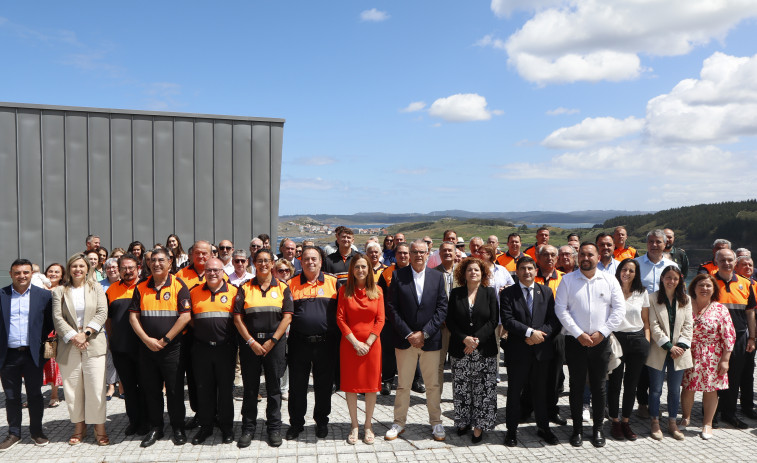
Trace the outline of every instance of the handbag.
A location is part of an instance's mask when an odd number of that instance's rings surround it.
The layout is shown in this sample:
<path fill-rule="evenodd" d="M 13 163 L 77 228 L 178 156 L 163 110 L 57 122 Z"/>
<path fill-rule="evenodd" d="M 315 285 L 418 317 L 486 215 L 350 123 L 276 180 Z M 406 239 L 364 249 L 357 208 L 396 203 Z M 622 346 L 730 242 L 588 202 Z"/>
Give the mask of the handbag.
<path fill-rule="evenodd" d="M 57 349 L 58 341 L 57 336 L 48 337 L 44 342 L 44 346 L 43 357 L 47 359 L 55 358 L 57 354 Z"/>

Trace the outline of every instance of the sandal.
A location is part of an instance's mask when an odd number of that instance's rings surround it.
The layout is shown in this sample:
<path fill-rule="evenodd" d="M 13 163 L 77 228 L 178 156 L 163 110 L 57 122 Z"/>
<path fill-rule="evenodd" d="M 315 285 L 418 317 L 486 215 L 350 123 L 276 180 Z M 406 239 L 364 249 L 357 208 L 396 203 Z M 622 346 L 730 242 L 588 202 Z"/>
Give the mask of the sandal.
<path fill-rule="evenodd" d="M 95 425 L 95 440 L 99 446 L 106 446 L 110 444 L 109 438 L 105 430 L 105 424 Z"/>
<path fill-rule="evenodd" d="M 355 427 L 356 428 L 352 428 L 349 434 L 347 439 L 347 443 L 351 445 L 355 445 L 358 439 L 359 428 Z"/>
<path fill-rule="evenodd" d="M 366 429 L 365 430 L 365 434 L 363 440 L 364 443 L 368 445 L 373 445 L 375 441 L 375 436 L 372 430 L 373 429 L 368 428 Z"/>
<path fill-rule="evenodd" d="M 681 418 L 678 424 L 678 429 L 681 431 L 686 431 L 688 426 L 690 425 L 690 419 L 685 418 Z"/>
<path fill-rule="evenodd" d="M 50 408 L 54 408 L 59 406 L 59 400 L 55 399 L 51 399 L 48 406 Z"/>
<path fill-rule="evenodd" d="M 86 432 L 86 426 L 83 421 L 75 424 L 75 430 L 74 432 L 68 441 L 68 445 L 75 446 L 81 444 L 85 436 Z"/>

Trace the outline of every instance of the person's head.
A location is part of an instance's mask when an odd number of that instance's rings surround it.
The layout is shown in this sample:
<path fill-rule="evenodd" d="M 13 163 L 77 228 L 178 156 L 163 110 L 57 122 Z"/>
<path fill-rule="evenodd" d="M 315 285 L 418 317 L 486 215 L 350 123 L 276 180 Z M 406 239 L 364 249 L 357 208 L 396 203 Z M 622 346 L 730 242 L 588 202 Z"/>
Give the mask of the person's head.
<path fill-rule="evenodd" d="M 215 291 L 223 284 L 224 264 L 222 260 L 218 258 L 211 258 L 206 261 L 205 268 L 205 277 L 206 283 L 211 290 Z"/>
<path fill-rule="evenodd" d="M 17 259 L 12 262 L 9 273 L 12 281 L 12 285 L 16 292 L 22 294 L 26 292 L 30 285 L 33 272 L 32 262 L 27 259 Z"/>
<path fill-rule="evenodd" d="M 198 240 L 193 244 L 191 253 L 192 257 L 192 264 L 195 269 L 200 272 L 204 270 L 207 260 L 213 257 L 212 252 L 212 246 L 210 242 L 203 240 Z"/>
<path fill-rule="evenodd" d="M 627 232 L 624 226 L 618 226 L 614 228 L 613 237 L 614 243 L 616 249 L 625 249 L 625 246 L 627 238 Z"/>
<path fill-rule="evenodd" d="M 454 264 L 457 265 L 462 261 L 463 257 L 463 250 L 462 252 L 461 248 L 457 248 L 456 247 L 455 252 Z"/>
<path fill-rule="evenodd" d="M 641 281 L 640 268 L 638 263 L 636 260 L 629 258 L 625 258 L 618 266 L 615 275 L 617 280 L 619 281 L 622 287 L 629 288 L 632 293 L 638 292 L 640 293 L 646 291 L 646 290 Z"/>
<path fill-rule="evenodd" d="M 367 296 L 369 300 L 373 300 L 377 299 L 379 295 L 376 284 L 374 275 L 371 264 L 365 255 L 357 253 L 351 259 L 348 271 L 347 280 L 345 287 L 345 297 L 350 298 L 354 296 L 357 288 L 364 288 Z"/>
<path fill-rule="evenodd" d="M 156 280 L 160 281 L 168 276 L 172 267 L 172 259 L 167 249 L 163 248 L 156 248 L 151 250 L 148 257 L 148 264 L 151 274 Z M 207 260 L 206 258 L 203 264 L 203 269 Z"/>
<path fill-rule="evenodd" d="M 531 286 L 534 282 L 534 280 L 537 274 L 537 268 L 536 263 L 529 255 L 525 255 L 516 261 L 516 274 L 520 283 L 521 283 L 525 286 Z"/>
<path fill-rule="evenodd" d="M 689 285 L 688 293 L 692 299 L 698 302 L 702 301 L 709 302 L 719 301 L 720 291 L 714 277 L 710 274 L 697 274 Z"/>
<path fill-rule="evenodd" d="M 410 264 L 410 245 L 405 242 L 395 244 L 395 259 L 397 268 L 402 268 Z"/>
<path fill-rule="evenodd" d="M 461 261 L 459 265 L 455 268 L 454 277 L 458 285 L 463 286 L 467 285 L 468 283 L 479 284 L 483 286 L 488 286 L 491 276 L 491 270 L 481 259 L 474 257 L 467 257 Z"/>
<path fill-rule="evenodd" d="M 104 261 L 103 268 L 105 272 L 106 276 L 111 283 L 116 281 L 120 278 L 119 271 L 118 263 L 118 259 L 114 258 L 109 258 Z"/>
<path fill-rule="evenodd" d="M 715 256 L 715 264 L 717 265 L 719 274 L 724 277 L 727 276 L 731 276 L 734 270 L 736 260 L 735 253 L 731 249 L 725 248 L 718 251 Z"/>
<path fill-rule="evenodd" d="M 289 261 L 283 258 L 276 261 L 273 272 L 276 279 L 285 282 L 292 278 L 294 274 L 295 270 L 293 264 Z"/>
<path fill-rule="evenodd" d="M 411 245 L 410 250 L 410 263 L 413 268 L 416 272 L 421 272 L 425 267 L 426 261 L 428 257 L 428 248 L 426 244 L 422 239 L 419 239 L 414 241 Z"/>
<path fill-rule="evenodd" d="M 50 280 L 51 284 L 51 289 L 61 284 L 65 276 L 65 270 L 62 264 L 58 263 L 51 263 L 45 270 L 45 276 Z"/>
<path fill-rule="evenodd" d="M 84 254 L 88 262 L 90 267 L 96 269 L 100 266 L 100 256 L 99 252 L 95 249 L 84 252 Z"/>
<path fill-rule="evenodd" d="M 582 272 L 591 272 L 595 270 L 599 259 L 598 250 L 595 244 L 590 242 L 585 242 L 581 244 L 578 253 L 578 261 L 579 267 Z"/>
<path fill-rule="evenodd" d="M 545 245 L 549 243 L 550 235 L 550 230 L 546 227 L 539 227 L 536 232 L 536 244 L 537 246 L 541 245 Z"/>
<path fill-rule="evenodd" d="M 484 261 L 485 264 L 493 264 L 496 260 L 496 247 L 493 245 L 488 243 L 481 246 L 478 250 L 479 258 Z"/>
<path fill-rule="evenodd" d="M 218 243 L 219 257 L 224 264 L 224 265 L 228 264 L 231 260 L 234 249 L 233 243 L 229 240 L 222 240 Z"/>
<path fill-rule="evenodd" d="M 139 275 L 140 264 L 139 259 L 132 254 L 127 253 L 118 258 L 118 264 L 120 279 L 128 284 L 133 284 L 138 279 Z"/>
<path fill-rule="evenodd" d="M 374 241 L 370 241 L 366 243 L 365 249 L 365 253 L 370 263 L 372 269 L 380 264 L 380 259 L 382 252 L 381 245 Z"/>
<path fill-rule="evenodd" d="M 262 248 L 255 253 L 251 258 L 252 264 L 255 267 L 257 280 L 262 280 L 268 277 L 268 275 L 272 273 L 274 264 L 276 260 L 275 256 L 272 250 L 268 248 Z"/>
<path fill-rule="evenodd" d="M 217 257 L 219 253 L 217 246 L 211 243 L 211 256 L 213 257 Z"/>
<path fill-rule="evenodd" d="M 545 272 L 549 273 L 553 272 L 556 267 L 557 263 L 558 251 L 554 246 L 550 245 L 544 245 L 539 248 L 538 255 L 538 265 L 544 275 Z"/>
<path fill-rule="evenodd" d="M 68 258 L 66 266 L 66 274 L 67 276 L 64 284 L 67 286 L 80 286 L 85 281 L 89 274 L 90 269 L 94 268 L 91 264 L 91 258 L 88 258 L 89 254 L 76 253 Z M 90 251 L 96 253 L 96 251 Z"/>
<path fill-rule="evenodd" d="M 470 239 L 469 243 L 469 247 L 470 253 L 472 257 L 478 257 L 478 253 L 480 248 L 484 243 L 482 238 L 477 236 L 475 236 Z"/>
<path fill-rule="evenodd" d="M 498 237 L 495 235 L 490 235 L 487 239 L 487 244 L 494 246 L 495 250 L 498 248 L 499 244 Z"/>
<path fill-rule="evenodd" d="M 599 251 L 600 259 L 605 262 L 613 258 L 615 246 L 614 245 L 613 237 L 605 233 L 600 233 L 596 238 L 595 243 Z"/>
<path fill-rule="evenodd" d="M 263 233 L 258 235 L 258 237 L 261 241 L 263 248 L 270 249 L 270 236 L 267 234 Z"/>
<path fill-rule="evenodd" d="M 731 249 L 731 242 L 725 239 L 716 239 L 713 243 L 712 247 L 713 259 L 714 260 L 716 254 L 719 250 L 724 249 Z"/>
<path fill-rule="evenodd" d="M 233 265 L 236 275 L 244 275 L 246 271 L 246 268 L 249 262 L 248 261 L 246 253 L 243 249 L 237 249 L 232 253 L 232 257 L 231 261 Z"/>
<path fill-rule="evenodd" d="M 256 237 L 251 240 L 249 247 L 250 255 L 254 255 L 257 250 L 262 248 L 263 247 L 263 243 L 260 239 Z"/>
<path fill-rule="evenodd" d="M 754 270 L 754 266 L 752 258 L 747 256 L 742 256 L 737 258 L 735 266 L 735 271 L 737 274 L 746 278 L 751 278 L 753 274 Z"/>
<path fill-rule="evenodd" d="M 462 237 L 458 237 L 457 240 L 456 245 L 456 249 L 457 249 L 462 253 L 464 253 L 465 247 L 465 241 Z"/>
<path fill-rule="evenodd" d="M 303 240 L 302 245 L 303 250 L 305 246 L 315 246 L 315 242 L 312 240 Z"/>
<path fill-rule="evenodd" d="M 127 251 L 120 247 L 117 247 L 113 249 L 112 250 L 109 257 L 115 258 L 117 259 L 119 258 L 126 253 L 126 252 Z"/>
<path fill-rule="evenodd" d="M 686 295 L 686 291 L 684 277 L 680 270 L 675 265 L 668 265 L 661 273 L 659 285 L 661 289 L 657 292 L 657 302 L 661 304 L 665 303 L 665 298 L 669 292 L 680 306 L 684 305 L 688 302 L 688 296 Z"/>
<path fill-rule="evenodd" d="M 662 229 L 651 230 L 647 235 L 646 245 L 647 243 L 647 255 L 650 260 L 655 263 L 662 259 L 666 246 L 666 241 L 667 239 Z"/>
<path fill-rule="evenodd" d="M 448 229 L 443 232 L 443 241 L 447 242 L 456 243 L 457 241 L 457 232 L 451 229 Z"/>
<path fill-rule="evenodd" d="M 751 252 L 749 249 L 745 248 L 738 248 L 733 252 L 735 252 L 737 259 L 741 257 L 750 257 L 751 259 Z"/>
<path fill-rule="evenodd" d="M 181 242 L 177 234 L 170 234 L 166 240 L 165 247 L 171 250 L 174 256 L 177 257 L 185 253 Z"/>
<path fill-rule="evenodd" d="M 394 235 L 387 235 L 384 237 L 383 246 L 384 250 L 390 250 L 394 248 Z"/>
<path fill-rule="evenodd" d="M 87 251 L 92 250 L 96 250 L 99 246 L 100 248 L 100 237 L 96 235 L 88 235 L 85 242 Z"/>
<path fill-rule="evenodd" d="M 566 273 L 571 271 L 576 267 L 577 250 L 572 247 L 572 245 L 563 245 L 558 250 L 558 260 L 557 267 L 561 268 Z"/>
<path fill-rule="evenodd" d="M 280 251 L 283 257 L 291 261 L 293 261 L 296 257 L 296 245 L 294 241 L 290 239 L 286 238 L 281 240 L 280 247 Z"/>
<path fill-rule="evenodd" d="M 394 240 L 395 246 L 400 243 L 402 243 L 406 242 L 406 239 L 404 233 L 395 233 L 394 238 L 395 236 Z"/>
<path fill-rule="evenodd" d="M 97 250 L 99 257 L 100 269 L 108 258 L 108 250 L 101 246 L 97 248 Z"/>
<path fill-rule="evenodd" d="M 433 245 L 433 241 L 431 237 L 428 235 L 427 235 L 423 237 L 423 240 L 426 244 L 428 249 L 431 250 Z"/>
<path fill-rule="evenodd" d="M 442 264 L 448 267 L 454 264 L 455 254 L 455 247 L 453 243 L 447 241 L 443 241 L 439 247 L 439 256 L 441 260 Z"/>
<path fill-rule="evenodd" d="M 673 230 L 669 228 L 666 228 L 662 230 L 665 235 L 666 239 L 666 250 L 670 250 L 672 247 L 675 240 L 675 235 Z"/>
<path fill-rule="evenodd" d="M 320 274 L 322 262 L 321 254 L 318 248 L 314 246 L 303 246 L 302 265 L 302 272 L 308 280 L 313 280 Z"/>
<path fill-rule="evenodd" d="M 127 253 L 133 254 L 136 258 L 142 259 L 145 248 L 143 244 L 139 241 L 134 241 L 128 246 L 127 251 Z"/>
<path fill-rule="evenodd" d="M 521 236 L 517 233 L 512 233 L 508 236 L 507 243 L 508 249 L 508 253 L 512 257 L 516 257 L 520 254 L 521 250 Z"/>
<path fill-rule="evenodd" d="M 568 244 L 573 247 L 576 251 L 577 252 L 580 245 L 580 236 L 576 233 L 570 233 L 567 237 Z"/>
<path fill-rule="evenodd" d="M 296 244 L 295 251 L 295 258 L 298 258 L 298 260 L 301 256 L 303 245 L 304 244 Z"/>

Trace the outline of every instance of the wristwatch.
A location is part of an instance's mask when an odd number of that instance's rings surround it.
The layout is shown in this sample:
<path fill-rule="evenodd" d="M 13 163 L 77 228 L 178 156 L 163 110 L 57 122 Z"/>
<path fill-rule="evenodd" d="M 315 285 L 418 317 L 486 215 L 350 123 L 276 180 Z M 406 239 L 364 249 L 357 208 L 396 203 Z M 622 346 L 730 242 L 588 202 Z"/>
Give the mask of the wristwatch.
<path fill-rule="evenodd" d="M 85 335 L 88 339 L 91 336 L 92 332 L 90 330 L 86 330 L 85 333 Z"/>
<path fill-rule="evenodd" d="M 271 337 L 270 339 L 274 344 L 275 346 L 278 342 L 280 340 L 274 337 Z"/>
<path fill-rule="evenodd" d="M 167 344 L 169 344 L 171 341 L 171 339 L 166 336 L 165 336 L 161 339 Z"/>

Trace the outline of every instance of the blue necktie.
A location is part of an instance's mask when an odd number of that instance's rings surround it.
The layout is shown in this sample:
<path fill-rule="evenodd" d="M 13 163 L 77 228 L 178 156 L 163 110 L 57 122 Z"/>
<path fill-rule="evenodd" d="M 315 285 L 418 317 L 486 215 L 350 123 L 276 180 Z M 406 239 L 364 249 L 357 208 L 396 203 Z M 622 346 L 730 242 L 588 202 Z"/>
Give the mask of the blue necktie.
<path fill-rule="evenodd" d="M 531 293 L 531 289 L 532 288 L 529 287 L 525 288 L 527 292 L 526 297 L 526 301 L 529 311 L 529 312 L 532 316 L 533 306 L 533 299 Z"/>

